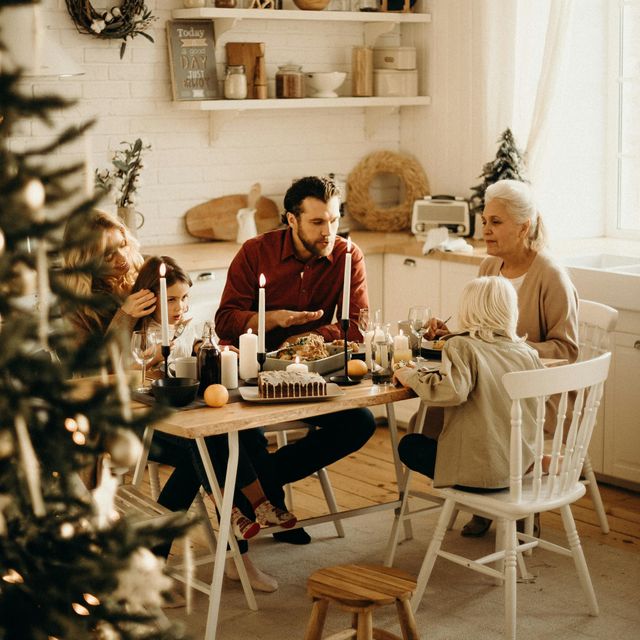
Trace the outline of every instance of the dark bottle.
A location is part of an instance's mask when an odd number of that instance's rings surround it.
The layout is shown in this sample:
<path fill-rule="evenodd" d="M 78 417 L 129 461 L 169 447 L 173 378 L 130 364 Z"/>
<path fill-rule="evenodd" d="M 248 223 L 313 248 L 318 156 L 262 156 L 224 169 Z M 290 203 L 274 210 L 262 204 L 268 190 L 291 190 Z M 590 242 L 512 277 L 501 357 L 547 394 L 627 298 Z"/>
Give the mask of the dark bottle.
<path fill-rule="evenodd" d="M 199 388 L 199 393 L 203 394 L 205 389 L 212 384 L 219 384 L 221 380 L 221 354 L 215 341 L 214 336 L 213 324 L 208 322 L 204 324 L 203 339 L 198 355 L 198 374 L 200 383 Z"/>

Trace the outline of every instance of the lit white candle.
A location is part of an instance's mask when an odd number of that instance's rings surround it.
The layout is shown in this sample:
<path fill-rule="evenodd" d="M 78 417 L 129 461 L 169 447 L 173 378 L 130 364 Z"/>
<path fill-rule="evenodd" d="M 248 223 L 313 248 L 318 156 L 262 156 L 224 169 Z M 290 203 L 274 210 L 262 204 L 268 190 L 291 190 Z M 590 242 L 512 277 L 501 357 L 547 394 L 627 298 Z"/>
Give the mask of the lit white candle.
<path fill-rule="evenodd" d="M 238 363 L 237 354 L 230 350 L 228 346 L 225 346 L 221 354 L 221 384 L 223 385 L 228 389 L 234 389 L 238 387 Z"/>
<path fill-rule="evenodd" d="M 308 366 L 300 362 L 300 357 L 296 356 L 294 363 L 289 364 L 286 368 L 286 372 L 301 373 L 308 373 Z"/>
<path fill-rule="evenodd" d="M 161 322 L 161 346 L 169 346 L 169 330 L 168 315 L 167 292 L 166 277 L 165 279 L 166 267 L 165 263 L 161 263 L 159 270 L 160 278 L 159 282 L 160 288 L 160 300 Z"/>
<path fill-rule="evenodd" d="M 349 237 L 347 244 L 347 252 L 345 257 L 345 261 L 343 285 L 342 310 L 341 320 L 349 320 L 350 293 L 351 279 L 351 266 L 352 262 L 351 245 L 351 240 Z"/>
<path fill-rule="evenodd" d="M 253 333 L 251 329 L 248 329 L 247 333 L 241 335 L 239 341 L 240 354 L 239 363 L 239 373 L 241 378 L 245 380 L 257 377 L 258 373 L 257 351 L 258 343 L 257 335 Z"/>
<path fill-rule="evenodd" d="M 400 351 L 409 349 L 408 336 L 405 336 L 403 330 L 401 329 L 398 334 L 393 338 L 394 346 L 394 351 Z"/>
<path fill-rule="evenodd" d="M 266 279 L 263 273 L 259 278 L 259 288 L 258 311 L 258 353 L 265 353 L 265 289 Z"/>

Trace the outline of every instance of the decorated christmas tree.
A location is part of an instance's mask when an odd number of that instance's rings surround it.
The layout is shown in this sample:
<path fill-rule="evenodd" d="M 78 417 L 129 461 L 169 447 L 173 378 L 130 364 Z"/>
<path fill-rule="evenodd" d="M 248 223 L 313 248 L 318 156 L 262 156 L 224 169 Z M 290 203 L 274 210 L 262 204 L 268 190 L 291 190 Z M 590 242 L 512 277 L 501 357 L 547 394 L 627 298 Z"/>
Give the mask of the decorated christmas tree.
<path fill-rule="evenodd" d="M 471 209 L 471 214 L 481 214 L 484 209 L 484 195 L 487 188 L 499 180 L 509 179 L 527 182 L 525 164 L 522 153 L 517 147 L 513 134 L 508 127 L 498 139 L 499 146 L 495 159 L 484 164 L 481 176 L 483 182 L 471 188 L 473 194 L 470 199 Z"/>
<path fill-rule="evenodd" d="M 140 432 L 159 415 L 151 412 L 132 413 L 123 362 L 124 344 L 118 338 L 96 339 L 79 349 L 66 329 L 59 312 L 79 303 L 94 304 L 94 299 L 79 300 L 63 287 L 65 273 L 58 258 L 67 247 L 61 231 L 71 216 L 81 221 L 96 203 L 93 198 L 81 197 L 71 185 L 83 168 L 81 163 L 63 166 L 51 160 L 55 152 L 82 135 L 88 125 L 73 126 L 61 132 L 51 131 L 51 141 L 37 145 L 14 139 L 19 126 L 29 119 L 52 125 L 52 114 L 71 105 L 56 95 L 32 97 L 21 84 L 20 73 L 0 72 L 0 640 L 166 639 L 183 637 L 182 631 L 170 623 L 161 612 L 161 595 L 171 584 L 162 562 L 149 550 L 185 532 L 185 515 L 177 514 L 161 523 L 135 523 L 113 509 L 118 469 L 130 468 L 140 452 Z M 98 487 L 90 491 L 80 478 L 89 469 L 97 469 Z M 81 233 L 73 242 L 86 242 Z M 102 370 L 103 376 L 85 377 Z"/>

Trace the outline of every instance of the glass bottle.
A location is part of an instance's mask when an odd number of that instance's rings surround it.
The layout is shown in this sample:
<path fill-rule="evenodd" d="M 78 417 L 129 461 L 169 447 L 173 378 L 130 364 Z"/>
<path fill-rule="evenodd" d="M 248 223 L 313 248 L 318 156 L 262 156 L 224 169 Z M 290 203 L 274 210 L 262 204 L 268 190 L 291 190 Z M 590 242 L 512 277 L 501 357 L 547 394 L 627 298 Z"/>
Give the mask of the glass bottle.
<path fill-rule="evenodd" d="M 227 65 L 224 83 L 224 95 L 226 99 L 235 99 L 239 100 L 246 99 L 248 92 L 247 79 L 244 65 Z"/>
<path fill-rule="evenodd" d="M 391 382 L 393 374 L 392 362 L 394 345 L 390 330 L 390 324 L 385 324 L 375 329 L 372 347 L 373 363 L 372 380 L 374 384 L 385 384 Z"/>
<path fill-rule="evenodd" d="M 221 381 L 221 354 L 215 340 L 215 334 L 212 323 L 206 322 L 204 326 L 202 341 L 197 359 L 198 363 L 198 376 L 200 381 L 199 392 L 201 395 L 207 387 L 212 384 L 219 384 Z"/>

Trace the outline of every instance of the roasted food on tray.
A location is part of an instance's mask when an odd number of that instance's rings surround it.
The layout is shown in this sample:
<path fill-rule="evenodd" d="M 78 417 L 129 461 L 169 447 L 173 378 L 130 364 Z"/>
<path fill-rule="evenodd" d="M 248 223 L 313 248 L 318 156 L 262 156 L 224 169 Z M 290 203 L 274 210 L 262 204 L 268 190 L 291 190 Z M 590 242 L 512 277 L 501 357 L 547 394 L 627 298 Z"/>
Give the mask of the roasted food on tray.
<path fill-rule="evenodd" d="M 349 341 L 347 343 L 347 349 L 354 353 L 359 353 L 359 345 L 357 342 Z M 339 349 L 344 349 L 344 339 L 337 339 L 330 343 L 333 346 L 341 348 Z"/>
<path fill-rule="evenodd" d="M 297 339 L 291 343 L 287 342 L 279 349 L 275 355 L 276 358 L 284 360 L 295 360 L 296 356 L 302 361 L 314 361 L 329 357 L 329 353 L 327 350 L 323 337 L 316 334 L 310 334 Z"/>

